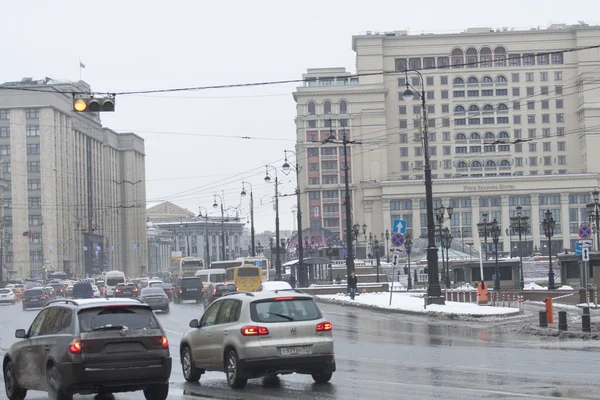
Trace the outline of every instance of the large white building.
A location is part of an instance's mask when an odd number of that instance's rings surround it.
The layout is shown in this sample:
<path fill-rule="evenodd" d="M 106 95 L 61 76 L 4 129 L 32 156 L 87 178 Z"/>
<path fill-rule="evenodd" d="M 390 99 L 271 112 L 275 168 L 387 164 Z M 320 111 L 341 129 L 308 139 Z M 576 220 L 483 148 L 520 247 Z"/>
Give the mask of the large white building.
<path fill-rule="evenodd" d="M 523 31 L 482 28 L 470 29 L 458 34 L 431 34 L 409 35 L 403 31 L 381 33 L 369 32 L 353 37 L 352 46 L 356 54 L 356 75 L 341 68 L 310 69 L 303 76 L 305 84 L 293 93 L 297 104 L 297 148 L 304 166 L 300 179 L 304 226 L 323 227 L 342 235 L 345 230 L 344 197 L 344 156 L 341 145 L 321 144 L 331 131 L 340 136 L 346 131 L 350 139 L 361 143 L 351 145 L 348 156 L 353 215 L 353 223 L 366 224 L 373 234 L 390 230 L 393 219 L 407 219 L 409 233 L 417 237 L 426 233 L 422 135 L 423 117 L 420 98 L 408 103 L 401 98 L 407 83 L 420 93 L 424 84 L 435 206 L 453 206 L 453 217 L 445 223 L 459 242 L 474 243 L 482 213 L 487 212 L 503 226 L 499 249 L 509 251 L 511 238 L 505 231 L 519 204 L 532 222 L 531 234 L 527 236 L 527 248 L 547 252 L 548 242 L 541 227 L 544 212 L 549 209 L 557 223 L 552 242 L 552 253 L 564 248 L 573 249 L 579 225 L 588 221 L 586 208 L 591 192 L 600 186 L 600 157 L 594 156 L 600 149 L 600 50 L 564 51 L 600 44 L 600 27 L 583 25 L 571 26 L 556 24 L 546 29 Z M 403 73 L 407 69 L 420 71 L 424 82 L 413 72 Z"/>
<path fill-rule="evenodd" d="M 102 269 L 116 269 L 125 271 L 128 276 L 137 276 L 147 263 L 147 251 L 145 205 L 145 159 L 143 138 L 131 133 L 117 133 L 102 126 L 98 113 L 74 113 L 71 92 L 90 92 L 90 87 L 84 82 L 75 83 L 54 81 L 48 78 L 38 81 L 26 78 L 18 82 L 8 82 L 0 85 L 0 159 L 2 163 L 2 177 L 9 181 L 9 187 L 4 191 L 2 204 L 4 241 L 3 258 L 9 276 L 24 278 L 41 275 L 42 265 L 51 270 L 70 272 L 80 277 L 99 273 Z"/>

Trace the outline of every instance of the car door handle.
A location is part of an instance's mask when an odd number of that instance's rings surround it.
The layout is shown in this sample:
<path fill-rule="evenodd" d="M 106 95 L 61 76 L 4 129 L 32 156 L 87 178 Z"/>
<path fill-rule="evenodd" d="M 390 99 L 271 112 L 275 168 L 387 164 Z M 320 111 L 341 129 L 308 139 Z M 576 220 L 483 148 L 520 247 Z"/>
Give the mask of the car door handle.
<path fill-rule="evenodd" d="M 44 346 L 44 350 L 46 351 L 50 351 L 51 347 L 49 345 L 45 345 L 47 346 Z"/>
<path fill-rule="evenodd" d="M 228 331 L 224 331 L 223 333 L 224 335 L 228 335 Z"/>
<path fill-rule="evenodd" d="M 209 333 L 206 334 L 207 337 L 211 337 L 211 334 Z"/>

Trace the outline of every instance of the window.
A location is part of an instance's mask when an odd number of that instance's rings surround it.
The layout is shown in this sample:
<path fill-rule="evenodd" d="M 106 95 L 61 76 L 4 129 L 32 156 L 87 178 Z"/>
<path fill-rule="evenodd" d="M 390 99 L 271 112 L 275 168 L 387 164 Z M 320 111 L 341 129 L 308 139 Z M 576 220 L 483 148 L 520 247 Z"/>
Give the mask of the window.
<path fill-rule="evenodd" d="M 566 151 L 566 142 L 560 141 L 562 142 L 557 142 L 557 150 L 560 151 Z"/>
<path fill-rule="evenodd" d="M 320 192 L 310 191 L 309 194 L 309 198 L 312 200 L 320 199 Z"/>
<path fill-rule="evenodd" d="M 565 114 L 559 113 L 557 114 L 556 115 L 556 122 L 559 123 L 563 123 L 565 122 L 564 115 Z"/>
<path fill-rule="evenodd" d="M 40 136 L 40 130 L 39 126 L 27 126 L 26 129 L 26 136 Z"/>
<path fill-rule="evenodd" d="M 551 151 L 551 143 L 549 142 L 544 142 L 543 145 L 543 151 Z"/>
<path fill-rule="evenodd" d="M 307 150 L 309 158 L 310 157 L 314 157 L 319 155 L 319 151 L 318 148 L 308 148 Z"/>
<path fill-rule="evenodd" d="M 27 154 L 40 154 L 40 144 L 27 144 Z"/>
<path fill-rule="evenodd" d="M 307 124 L 308 128 L 317 128 L 317 121 L 315 120 L 310 120 L 306 122 L 308 123 Z"/>
<path fill-rule="evenodd" d="M 27 171 L 30 172 L 40 172 L 40 161 L 31 161 L 27 162 Z"/>
<path fill-rule="evenodd" d="M 562 72 L 560 71 L 555 71 L 554 74 L 554 80 L 557 81 L 561 81 L 562 79 Z"/>
<path fill-rule="evenodd" d="M 459 98 L 464 97 L 465 97 L 465 91 L 463 90 L 457 90 L 453 91 L 453 97 Z"/>
<path fill-rule="evenodd" d="M 0 109 L 0 120 L 8 120 L 9 118 L 9 110 L 5 109 Z"/>
<path fill-rule="evenodd" d="M 348 112 L 348 104 L 346 100 L 341 100 L 339 103 L 339 113 L 342 114 L 347 114 Z"/>
<path fill-rule="evenodd" d="M 41 189 L 41 179 L 37 178 L 39 179 L 28 179 L 28 190 L 37 190 Z"/>
<path fill-rule="evenodd" d="M 404 129 L 406 129 L 408 125 L 407 126 L 407 121 L 406 119 L 402 119 L 400 120 L 399 121 L 399 128 Z"/>
<path fill-rule="evenodd" d="M 431 86 L 434 85 L 434 78 L 432 77 L 427 77 L 426 80 L 426 84 L 427 86 Z"/>
<path fill-rule="evenodd" d="M 314 101 L 310 101 L 307 103 L 308 113 L 310 115 L 316 115 L 316 104 Z"/>
<path fill-rule="evenodd" d="M 409 162 L 401 162 L 400 165 L 400 169 L 404 171 L 408 171 L 409 169 Z"/>
<path fill-rule="evenodd" d="M 415 147 L 414 150 L 415 156 L 422 156 L 422 149 L 423 151 L 422 147 Z"/>
<path fill-rule="evenodd" d="M 516 124 L 521 124 L 521 116 L 519 115 L 514 115 L 513 118 L 513 123 Z"/>
<path fill-rule="evenodd" d="M 30 120 L 31 119 L 39 119 L 39 109 L 33 108 L 29 108 L 31 109 L 26 109 L 26 119 Z"/>
<path fill-rule="evenodd" d="M 403 71 L 407 70 L 407 63 L 406 59 L 395 59 L 395 70 L 398 71 Z"/>
<path fill-rule="evenodd" d="M 564 107 L 564 100 L 560 99 L 561 100 L 557 99 L 556 102 L 555 107 L 558 109 L 563 109 Z"/>
<path fill-rule="evenodd" d="M 535 128 L 532 128 L 528 129 L 528 137 L 531 138 L 535 138 L 536 136 L 536 130 Z"/>
<path fill-rule="evenodd" d="M 6 138 L 10 137 L 10 128 L 8 127 L 0 127 L 0 138 Z"/>
<path fill-rule="evenodd" d="M 530 110 L 534 110 L 535 108 L 535 101 L 528 101 L 527 104 L 527 109 Z"/>
<path fill-rule="evenodd" d="M 563 94 L 563 87 L 561 86 L 555 86 L 555 94 L 560 95 L 558 94 Z"/>
<path fill-rule="evenodd" d="M 531 124 L 535 124 L 536 118 L 535 120 L 535 115 L 528 115 L 528 123 Z"/>
<path fill-rule="evenodd" d="M 540 81 L 548 81 L 548 72 L 540 72 Z"/>
<path fill-rule="evenodd" d="M 407 107 L 403 105 L 398 107 L 399 113 L 401 115 L 405 115 L 407 112 Z"/>
<path fill-rule="evenodd" d="M 331 114 L 332 104 L 331 102 L 327 100 L 323 104 L 323 112 L 325 115 L 330 114 Z"/>
<path fill-rule="evenodd" d="M 319 183 L 319 178 L 317 177 L 310 177 L 309 180 L 309 185 L 318 185 Z"/>
<path fill-rule="evenodd" d="M 519 82 L 520 80 L 520 74 L 518 73 L 513 73 L 512 72 L 511 77 L 512 82 Z"/>
<path fill-rule="evenodd" d="M 521 109 L 520 102 L 516 101 L 514 102 L 513 103 L 513 110 L 519 110 Z"/>
<path fill-rule="evenodd" d="M 488 90 L 482 90 L 482 92 L 481 93 L 483 97 L 490 97 L 494 95 L 493 92 L 494 91 L 490 89 Z M 504 95 L 508 94 L 506 89 L 499 89 L 495 92 L 497 92 L 497 95 L 501 95 L 501 91 L 505 92 Z"/>
<path fill-rule="evenodd" d="M 42 224 L 42 216 L 38 215 L 31 215 L 28 217 L 29 225 L 33 225 L 38 226 Z"/>
<path fill-rule="evenodd" d="M 564 127 L 561 127 L 557 128 L 557 136 L 565 136 L 565 129 Z"/>
<path fill-rule="evenodd" d="M 533 82 L 534 80 L 534 73 L 532 72 L 527 72 L 526 75 L 526 82 Z"/>
<path fill-rule="evenodd" d="M 541 108 L 544 109 L 549 109 L 549 101 L 547 100 L 542 100 L 541 103 Z"/>
<path fill-rule="evenodd" d="M 561 155 L 557 157 L 558 164 L 561 165 L 566 165 L 566 156 Z"/>
<path fill-rule="evenodd" d="M 537 150 L 537 143 L 529 143 L 529 151 L 532 152 L 536 152 Z"/>
<path fill-rule="evenodd" d="M 512 95 L 515 96 L 520 96 L 520 88 L 516 87 L 515 87 L 513 88 L 512 89 Z"/>
<path fill-rule="evenodd" d="M 534 96 L 535 92 L 535 91 L 534 87 L 527 87 L 526 90 L 527 96 Z"/>
<path fill-rule="evenodd" d="M 400 143 L 407 143 L 408 141 L 408 134 L 404 133 L 401 133 L 399 139 Z"/>
<path fill-rule="evenodd" d="M 421 112 L 421 106 L 419 105 L 414 105 L 413 108 L 413 114 L 419 114 L 420 116 Z"/>
<path fill-rule="evenodd" d="M 408 148 L 404 147 L 401 147 L 400 150 L 400 156 L 403 157 L 408 157 L 409 153 Z"/>
<path fill-rule="evenodd" d="M 446 141 L 450 141 L 451 139 L 451 133 L 449 132 L 443 132 L 443 140 Z"/>
<path fill-rule="evenodd" d="M 441 93 L 441 98 L 444 99 L 448 99 L 449 97 L 449 91 L 447 90 L 442 90 Z"/>
<path fill-rule="evenodd" d="M 541 95 L 548 95 L 549 93 L 549 87 L 547 86 L 542 86 L 540 89 Z"/>
<path fill-rule="evenodd" d="M 435 98 L 434 95 L 434 91 L 427 91 L 426 95 L 426 99 L 431 100 L 433 100 Z"/>
<path fill-rule="evenodd" d="M 549 137 L 551 134 L 550 128 L 543 128 L 542 131 L 542 136 L 545 137 Z"/>
<path fill-rule="evenodd" d="M 0 155 L 10 155 L 10 145 L 0 145 Z"/>
<path fill-rule="evenodd" d="M 427 112 L 430 114 L 434 114 L 435 112 L 435 105 L 428 105 L 427 108 Z"/>
<path fill-rule="evenodd" d="M 321 178 L 323 178 L 323 184 L 337 184 L 338 182 L 338 177 L 334 175 L 325 175 Z"/>
<path fill-rule="evenodd" d="M 542 123 L 550 123 L 550 114 L 542 114 Z"/>
<path fill-rule="evenodd" d="M 5 162 L 3 163 L 2 164 L 2 172 L 5 173 L 11 173 L 11 163 L 9 162 Z"/>
<path fill-rule="evenodd" d="M 563 54 L 561 53 L 554 53 L 552 54 L 551 55 L 551 63 L 554 65 L 563 64 Z"/>
<path fill-rule="evenodd" d="M 515 150 L 515 152 L 520 153 L 522 152 L 522 145 L 521 143 L 517 143 L 514 148 Z"/>
<path fill-rule="evenodd" d="M 467 97 L 479 97 L 479 90 L 468 90 L 467 93 Z"/>
<path fill-rule="evenodd" d="M 537 162 L 538 158 L 536 157 L 529 157 L 529 162 L 530 166 L 537 166 Z"/>
<path fill-rule="evenodd" d="M 443 155 L 450 155 L 452 154 L 451 147 L 452 146 L 443 146 Z"/>

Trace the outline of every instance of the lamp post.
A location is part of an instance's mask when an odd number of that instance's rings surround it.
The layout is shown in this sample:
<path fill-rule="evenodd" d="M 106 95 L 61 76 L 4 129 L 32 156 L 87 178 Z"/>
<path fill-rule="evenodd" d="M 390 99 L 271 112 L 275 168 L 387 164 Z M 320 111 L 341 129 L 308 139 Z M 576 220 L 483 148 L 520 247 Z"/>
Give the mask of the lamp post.
<path fill-rule="evenodd" d="M 296 190 L 297 212 L 297 224 L 298 228 L 297 237 L 298 267 L 298 279 L 299 287 L 308 287 L 308 277 L 305 269 L 303 260 L 304 256 L 302 234 L 302 220 L 301 203 L 300 182 L 300 178 L 299 174 L 302 169 L 299 165 L 298 156 L 296 152 L 288 150 L 284 150 L 284 155 L 285 159 L 282 168 L 283 173 L 287 175 L 289 174 L 291 170 L 296 171 Z M 294 153 L 297 162 L 292 167 L 288 161 L 287 156 L 287 152 Z"/>
<path fill-rule="evenodd" d="M 352 227 L 352 231 L 354 235 L 354 238 L 356 242 L 356 250 L 358 247 L 358 243 L 360 234 L 362 228 L 362 234 L 366 236 L 367 225 L 365 224 L 361 225 L 357 223 Z"/>
<path fill-rule="evenodd" d="M 404 245 L 408 258 L 408 283 L 407 290 L 411 290 L 412 288 L 412 281 L 410 267 L 410 256 L 412 249 L 413 242 L 411 236 L 407 234 Z M 392 279 L 393 281 L 393 276 Z"/>
<path fill-rule="evenodd" d="M 600 198 L 600 191 L 596 190 L 592 192 L 593 198 L 593 203 L 587 204 L 588 215 L 591 222 L 595 222 L 595 230 L 597 241 L 597 245 L 596 250 L 600 252 L 600 204 L 599 206 Z"/>
<path fill-rule="evenodd" d="M 416 70 L 411 70 L 419 76 L 421 85 L 421 99 L 423 135 L 422 134 L 423 145 L 424 165 L 426 204 L 427 236 L 428 240 L 427 255 L 428 274 L 427 301 L 430 304 L 445 304 L 445 300 L 442 296 L 439 280 L 438 261 L 438 253 L 435 241 L 435 228 L 433 203 L 432 177 L 428 141 L 428 125 L 425 83 L 424 79 L 421 73 Z M 406 82 L 406 89 L 402 95 L 403 100 L 408 102 L 413 100 L 415 96 L 413 92 L 419 92 L 408 83 L 408 70 L 405 70 Z"/>
<path fill-rule="evenodd" d="M 221 260 L 224 261 L 226 260 L 225 239 L 224 216 L 224 202 L 223 198 L 219 195 L 214 195 L 214 199 L 213 208 L 219 208 L 219 205 L 216 200 L 218 196 L 219 200 L 220 198 L 221 221 Z"/>
<path fill-rule="evenodd" d="M 205 220 L 205 227 L 204 231 L 205 243 L 205 261 L 209 266 L 210 264 L 210 252 L 209 248 L 208 227 L 208 213 L 207 209 L 201 206 L 199 208 L 199 213 L 198 217 L 200 218 L 204 218 Z M 204 216 L 203 217 L 202 212 L 203 208 L 205 212 Z"/>
<path fill-rule="evenodd" d="M 276 271 L 276 275 L 275 280 L 280 281 L 281 279 L 281 269 L 280 246 L 280 239 L 279 220 L 279 216 L 278 187 L 279 183 L 277 173 L 277 168 L 270 165 L 266 165 L 266 175 L 264 179 L 265 183 L 270 183 L 272 179 L 269 174 L 269 168 L 272 168 L 275 172 L 275 179 L 274 183 L 275 191 L 275 210 L 276 214 L 275 223 L 275 231 L 276 235 L 275 239 L 276 251 L 276 259 L 275 263 Z"/>
<path fill-rule="evenodd" d="M 440 241 L 442 245 L 442 275 L 445 281 L 446 287 L 449 287 L 449 276 L 447 262 L 444 267 L 444 247 L 442 242 L 443 238 L 443 232 L 442 230 L 444 221 L 450 220 L 453 214 L 453 207 L 450 206 L 446 208 L 442 205 L 434 210 L 435 214 L 436 221 L 439 228 Z M 446 219 L 445 215 L 447 213 L 448 217 Z M 448 279 L 444 278 L 448 276 Z"/>
<path fill-rule="evenodd" d="M 489 257 L 488 256 L 488 250 L 487 239 L 490 235 L 490 224 L 488 221 L 488 214 L 489 213 L 485 212 L 481 214 L 482 220 L 481 222 L 477 223 L 478 230 L 479 236 L 480 238 L 484 238 L 485 248 L 485 260 L 487 261 Z M 482 280 L 483 282 L 483 278 L 482 276 Z"/>
<path fill-rule="evenodd" d="M 254 216 L 254 212 L 253 193 L 253 189 L 251 184 L 243 181 L 242 186 L 241 197 L 245 197 L 247 193 L 244 186 L 246 184 L 250 186 L 250 207 L 251 227 L 251 256 L 256 258 L 255 243 L 255 239 Z"/>
<path fill-rule="evenodd" d="M 369 243 L 371 246 L 372 251 L 374 251 L 376 259 L 376 267 L 377 275 L 376 282 L 379 283 L 380 281 L 379 271 L 380 267 L 380 261 L 379 250 L 380 244 L 377 238 L 377 235 L 373 236 L 370 232 L 369 234 Z"/>
<path fill-rule="evenodd" d="M 446 288 L 450 288 L 451 284 L 449 273 L 449 251 L 453 238 L 449 229 L 449 228 L 445 227 L 443 231 L 441 237 L 441 244 L 443 249 L 446 249 L 446 257 L 445 280 L 445 284 Z"/>
<path fill-rule="evenodd" d="M 548 239 L 549 260 L 548 285 L 548 289 L 552 290 L 556 289 L 555 282 L 555 276 L 553 271 L 552 262 L 552 247 L 551 239 L 554 235 L 555 224 L 555 220 L 553 219 L 552 212 L 548 209 L 544 215 L 545 217 L 543 222 L 543 226 L 545 235 Z"/>
<path fill-rule="evenodd" d="M 180 226 L 180 228 L 185 229 L 186 241 L 186 256 L 189 257 L 190 255 L 190 250 L 189 233 L 188 224 L 186 223 L 181 223 Z"/>
<path fill-rule="evenodd" d="M 386 229 L 385 235 L 386 245 L 386 250 L 387 260 L 388 264 L 390 261 L 390 257 L 389 259 L 390 253 L 390 248 L 389 244 L 390 236 L 389 230 Z"/>
<path fill-rule="evenodd" d="M 524 280 L 523 261 L 523 257 L 522 234 L 527 235 L 529 228 L 529 217 L 522 215 L 522 206 L 516 206 L 517 212 L 516 216 L 510 218 L 511 224 L 510 228 L 511 234 L 518 234 L 518 250 L 520 261 L 520 287 L 522 291 L 524 288 Z M 511 253 L 512 251 L 512 244 L 511 246 Z"/>
<path fill-rule="evenodd" d="M 495 269 L 494 276 L 495 274 L 494 285 L 494 290 L 500 290 L 500 273 L 498 263 L 498 247 L 499 239 L 501 235 L 501 230 L 500 226 L 495 218 L 491 224 L 490 230 L 490 234 L 492 238 L 495 248 Z"/>

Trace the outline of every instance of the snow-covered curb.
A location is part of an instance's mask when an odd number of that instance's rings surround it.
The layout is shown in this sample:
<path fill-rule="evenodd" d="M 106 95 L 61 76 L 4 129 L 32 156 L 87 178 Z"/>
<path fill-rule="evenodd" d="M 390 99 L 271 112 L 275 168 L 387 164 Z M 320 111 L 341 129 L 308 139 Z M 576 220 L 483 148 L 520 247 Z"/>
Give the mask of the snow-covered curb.
<path fill-rule="evenodd" d="M 560 331 L 554 328 L 544 328 L 532 325 L 528 325 L 520 328 L 516 329 L 516 331 L 522 334 L 526 334 L 530 335 L 546 337 L 557 337 L 561 339 L 572 339 L 595 340 L 600 340 L 600 333 L 596 331 L 588 333 L 573 330 L 569 331 Z M 569 329 L 575 329 L 575 326 L 570 326 Z"/>

